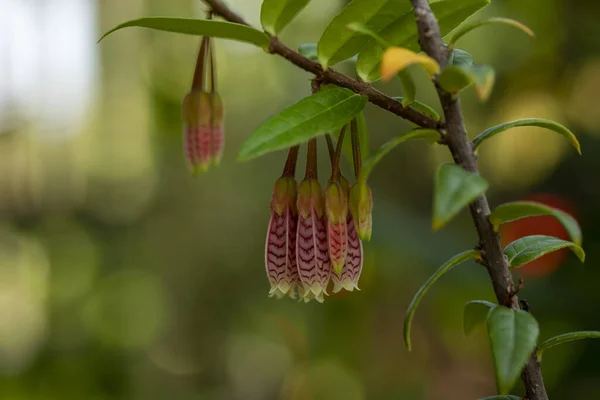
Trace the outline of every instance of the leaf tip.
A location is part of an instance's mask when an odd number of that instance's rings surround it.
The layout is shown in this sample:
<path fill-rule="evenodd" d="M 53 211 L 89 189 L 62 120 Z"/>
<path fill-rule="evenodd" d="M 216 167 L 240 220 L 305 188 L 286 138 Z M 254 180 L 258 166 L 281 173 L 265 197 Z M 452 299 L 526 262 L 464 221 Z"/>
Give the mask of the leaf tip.
<path fill-rule="evenodd" d="M 434 218 L 432 222 L 432 230 L 435 232 L 439 231 L 445 224 L 445 222 L 439 219 L 435 218 Z"/>

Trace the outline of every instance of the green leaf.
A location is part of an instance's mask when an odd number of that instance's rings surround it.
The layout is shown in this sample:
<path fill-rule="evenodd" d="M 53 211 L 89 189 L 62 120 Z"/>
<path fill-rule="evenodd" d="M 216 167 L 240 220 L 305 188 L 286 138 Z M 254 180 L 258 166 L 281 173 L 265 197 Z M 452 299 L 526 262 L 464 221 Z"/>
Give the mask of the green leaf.
<path fill-rule="evenodd" d="M 300 11 L 306 7 L 310 0 L 264 0 L 262 4 L 260 17 L 262 26 L 266 31 L 272 35 L 277 35 L 293 20 Z"/>
<path fill-rule="evenodd" d="M 494 363 L 497 387 L 500 394 L 506 394 L 511 390 L 525 365 L 535 348 L 539 330 L 538 323 L 532 315 L 524 311 L 510 309 L 503 306 L 497 306 L 490 313 L 488 317 L 488 331 Z"/>
<path fill-rule="evenodd" d="M 401 143 L 417 139 L 423 139 L 432 144 L 436 143 L 441 137 L 438 131 L 431 129 L 416 129 L 404 135 L 392 139 L 383 145 L 374 153 L 370 157 L 364 161 L 358 180 L 366 182 L 371 172 L 377 163 L 394 148 Z"/>
<path fill-rule="evenodd" d="M 463 50 L 459 49 L 453 49 L 449 62 L 449 65 L 462 67 L 469 68 L 473 66 L 473 56 L 469 53 Z"/>
<path fill-rule="evenodd" d="M 298 52 L 308 58 L 314 61 L 318 61 L 317 52 L 317 44 L 315 43 L 304 43 L 306 44 L 301 44 L 298 48 Z"/>
<path fill-rule="evenodd" d="M 392 45 L 409 49 L 415 51 L 419 51 L 418 36 L 413 9 L 398 9 L 394 21 L 388 25 L 377 28 L 369 24 L 366 25 L 379 35 L 383 40 Z M 491 0 L 445 0 L 432 3 L 431 7 L 438 20 L 442 35 L 446 35 L 459 25 L 472 14 L 489 4 Z M 360 50 L 357 62 L 357 72 L 362 79 L 367 82 L 372 82 L 378 79 L 380 75 L 380 64 L 385 48 L 371 38 Z"/>
<path fill-rule="evenodd" d="M 464 35 L 469 32 L 476 28 L 486 25 L 491 24 L 504 24 L 512 26 L 524 32 L 531 37 L 535 37 L 534 32 L 529 28 L 523 24 L 517 21 L 510 19 L 497 17 L 475 22 L 463 26 L 455 32 L 450 41 L 448 47 L 453 48 L 457 40 Z"/>
<path fill-rule="evenodd" d="M 353 0 L 334 18 L 325 30 L 318 43 L 318 57 L 324 69 L 339 62 L 349 58 L 361 51 L 372 38 L 346 28 L 351 23 L 361 24 L 371 31 L 377 33 L 387 26 L 396 23 L 397 18 L 407 13 L 411 8 L 410 2 L 403 0 Z"/>
<path fill-rule="evenodd" d="M 546 254 L 565 248 L 570 248 L 577 257 L 584 263 L 585 258 L 585 254 L 582 248 L 574 243 L 550 236 L 540 235 L 532 235 L 523 237 L 512 242 L 504 249 L 504 253 L 511 268 L 517 268 L 538 258 Z"/>
<path fill-rule="evenodd" d="M 238 157 L 239 160 L 248 160 L 272 151 L 283 149 L 302 143 L 312 138 L 335 130 L 342 126 L 356 116 L 364 107 L 367 101 L 366 97 L 357 94 L 350 90 L 333 85 L 325 85 L 316 93 L 287 108 L 269 119 L 253 132 L 243 145 Z"/>
<path fill-rule="evenodd" d="M 100 39 L 100 41 L 110 34 L 118 30 L 128 27 L 142 27 L 156 30 L 180 33 L 201 36 L 207 36 L 234 40 L 253 44 L 266 49 L 270 42 L 269 38 L 265 33 L 251 27 L 244 25 L 230 22 L 211 20 L 162 17 L 146 17 L 139 19 L 128 21 L 119 25 L 105 33 Z"/>
<path fill-rule="evenodd" d="M 568 233 L 572 241 L 581 247 L 582 239 L 582 233 L 578 223 L 572 216 L 563 211 L 538 202 L 528 201 L 516 201 L 500 205 L 491 212 L 489 219 L 492 224 L 495 231 L 498 232 L 500 224 L 528 217 L 548 215 L 556 218 L 563 226 Z"/>
<path fill-rule="evenodd" d="M 480 253 L 474 249 L 457 254 L 440 267 L 420 288 L 413 298 L 408 308 L 404 323 L 404 337 L 405 345 L 410 352 L 412 348 L 410 334 L 413 318 L 420 301 L 430 288 L 439 278 L 464 261 L 471 259 L 480 259 Z"/>
<path fill-rule="evenodd" d="M 522 400 L 522 398 L 517 396 L 511 395 L 494 395 L 496 396 L 491 396 L 480 399 L 481 400 Z"/>
<path fill-rule="evenodd" d="M 483 324 L 486 320 L 490 310 L 497 306 L 495 304 L 487 301 L 481 300 L 474 300 L 469 302 L 465 305 L 464 312 L 463 326 L 465 335 L 468 335 L 474 331 L 477 327 Z"/>
<path fill-rule="evenodd" d="M 438 170 L 435 179 L 435 187 L 433 213 L 433 230 L 438 230 L 457 214 L 466 206 L 473 201 L 487 190 L 488 184 L 486 180 L 480 176 L 466 171 L 459 166 L 454 164 L 442 164 Z"/>
<path fill-rule="evenodd" d="M 382 45 L 383 46 L 388 48 L 389 44 L 375 33 L 364 25 L 363 24 L 354 22 L 347 25 L 347 29 L 348 29 L 358 34 L 361 34 L 366 35 L 372 38 Z"/>
<path fill-rule="evenodd" d="M 512 128 L 527 126 L 534 126 L 549 129 L 564 136 L 576 149 L 580 155 L 581 153 L 580 145 L 574 134 L 566 127 L 556 122 L 548 120 L 535 118 L 523 119 L 502 124 L 489 128 L 473 139 L 473 149 L 475 149 L 486 140 L 499 133 Z"/>
<path fill-rule="evenodd" d="M 363 113 L 361 111 L 356 117 L 358 129 L 358 136 L 360 145 L 361 155 L 361 162 L 364 163 L 365 159 L 369 156 L 370 150 L 370 146 L 368 132 L 365 118 Z M 344 155 L 347 159 L 351 166 L 353 164 L 353 154 L 350 134 L 349 127 L 348 127 L 342 147 L 342 151 Z M 335 136 L 339 138 L 340 129 L 335 130 Z"/>
<path fill-rule="evenodd" d="M 431 117 L 437 121 L 440 121 L 441 119 L 440 115 L 431 107 L 419 101 L 415 100 L 410 103 L 410 107 L 426 115 Z M 400 96 L 396 96 L 392 98 L 404 104 L 404 98 Z"/>
<path fill-rule="evenodd" d="M 407 69 L 399 71 L 397 75 L 401 83 L 403 93 L 402 104 L 405 108 L 412 103 L 415 99 L 416 93 L 416 87 L 411 75 Z"/>
<path fill-rule="evenodd" d="M 484 101 L 489 97 L 495 81 L 495 72 L 491 66 L 483 65 L 479 66 L 475 65 L 469 67 L 453 65 L 444 69 L 439 76 L 438 81 L 441 87 L 448 92 L 455 94 L 461 91 L 474 83 L 479 98 Z"/>
<path fill-rule="evenodd" d="M 596 339 L 600 339 L 600 331 L 581 331 L 577 332 L 572 332 L 556 336 L 549 339 L 544 342 L 538 346 L 536 353 L 538 361 L 541 361 L 543 353 L 545 350 L 560 344 L 566 343 L 577 340 L 592 338 Z"/>

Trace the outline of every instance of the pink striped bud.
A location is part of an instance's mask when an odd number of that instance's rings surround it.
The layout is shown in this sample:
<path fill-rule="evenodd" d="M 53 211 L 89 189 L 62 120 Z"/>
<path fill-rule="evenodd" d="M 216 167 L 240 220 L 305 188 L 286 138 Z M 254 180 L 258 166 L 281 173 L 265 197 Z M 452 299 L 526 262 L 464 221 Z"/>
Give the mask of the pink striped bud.
<path fill-rule="evenodd" d="M 211 126 L 211 157 L 213 165 L 218 165 L 222 157 L 224 146 L 224 131 L 223 126 L 224 114 L 223 103 L 220 95 L 215 92 L 210 93 L 211 115 L 210 128 Z"/>
<path fill-rule="evenodd" d="M 330 260 L 335 274 L 339 275 L 346 261 L 347 243 L 348 238 L 346 221 L 348 213 L 348 193 L 343 187 L 341 183 L 330 181 L 326 189 L 326 196 L 325 201 L 326 205 L 327 225 L 327 234 Z"/>
<path fill-rule="evenodd" d="M 271 286 L 269 295 L 281 298 L 287 294 L 291 297 L 295 297 L 295 289 L 299 281 L 296 260 L 296 234 L 298 218 L 296 208 L 297 184 L 293 177 L 283 176 L 275 182 L 271 204 L 271 216 L 268 228 L 265 250 L 265 262 L 267 275 Z"/>
<path fill-rule="evenodd" d="M 184 136 L 185 154 L 189 165 L 193 174 L 197 173 L 198 167 L 205 173 L 210 163 L 212 150 L 211 148 L 212 136 L 210 123 L 211 117 L 210 94 L 199 90 L 192 90 L 183 100 Z"/>
<path fill-rule="evenodd" d="M 322 302 L 330 278 L 331 266 L 328 251 L 327 235 L 325 223 L 323 194 L 321 187 L 316 179 L 304 179 L 299 186 L 297 204 L 299 213 L 296 241 L 296 254 L 299 276 L 303 287 L 304 299 L 308 301 L 313 297 Z"/>
<path fill-rule="evenodd" d="M 363 263 L 363 250 L 362 243 L 358 236 L 353 219 L 352 215 L 348 214 L 346 222 L 348 235 L 346 261 L 339 275 L 331 274 L 331 279 L 333 283 L 333 292 L 336 293 L 343 289 L 350 291 L 355 289 L 360 290 L 358 287 L 358 283 L 362 269 Z"/>
<path fill-rule="evenodd" d="M 372 211 L 373 205 L 371 189 L 369 187 L 365 182 L 358 180 L 352 187 L 350 191 L 350 209 L 358 235 L 361 240 L 370 240 L 372 229 Z"/>

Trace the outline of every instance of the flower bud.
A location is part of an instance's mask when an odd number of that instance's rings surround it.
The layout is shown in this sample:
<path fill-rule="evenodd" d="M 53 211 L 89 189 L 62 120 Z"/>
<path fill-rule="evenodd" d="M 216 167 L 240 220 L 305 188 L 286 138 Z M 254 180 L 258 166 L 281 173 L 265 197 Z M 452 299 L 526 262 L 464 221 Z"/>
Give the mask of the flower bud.
<path fill-rule="evenodd" d="M 331 274 L 331 279 L 333 283 L 333 292 L 336 293 L 343 289 L 350 291 L 355 289 L 360 290 L 358 287 L 358 283 L 362 269 L 363 263 L 363 249 L 361 240 L 360 240 L 356 231 L 352 215 L 348 214 L 346 222 L 348 235 L 346 261 L 340 273 L 338 274 Z"/>
<path fill-rule="evenodd" d="M 287 294 L 294 298 L 295 288 L 299 282 L 296 260 L 296 245 L 297 217 L 296 206 L 297 185 L 293 177 L 283 176 L 275 182 L 271 204 L 271 216 L 268 228 L 265 250 L 265 262 L 267 275 L 271 286 L 269 294 L 280 298 Z"/>
<path fill-rule="evenodd" d="M 210 162 L 212 149 L 211 148 L 212 135 L 210 126 L 211 116 L 210 95 L 204 91 L 196 90 L 192 90 L 183 100 L 184 135 L 185 153 L 188 163 L 194 174 L 197 172 L 198 166 L 204 173 L 207 169 Z"/>
<path fill-rule="evenodd" d="M 326 189 L 326 196 L 325 200 L 326 204 L 327 226 L 327 230 L 329 249 L 329 255 L 334 272 L 339 275 L 346 261 L 347 243 L 347 228 L 346 221 L 348 214 L 348 193 L 343 187 L 341 183 L 330 181 Z"/>
<path fill-rule="evenodd" d="M 301 182 L 298 191 L 298 223 L 296 239 L 296 253 L 298 270 L 301 282 L 303 286 L 304 299 L 309 300 L 314 296 L 318 301 L 322 300 L 322 295 L 327 294 L 326 290 L 330 277 L 331 267 L 328 249 L 327 235 L 325 221 L 322 189 L 316 179 L 306 179 Z"/>
<path fill-rule="evenodd" d="M 352 187 L 350 191 L 350 209 L 358 235 L 361 240 L 370 240 L 372 229 L 372 210 L 373 206 L 371 189 L 369 187 L 366 182 L 357 181 Z"/>
<path fill-rule="evenodd" d="M 211 131 L 211 158 L 213 165 L 218 165 L 222 157 L 224 146 L 224 137 L 223 122 L 224 118 L 223 103 L 220 95 L 213 91 L 210 95 L 211 117 L 210 125 Z"/>

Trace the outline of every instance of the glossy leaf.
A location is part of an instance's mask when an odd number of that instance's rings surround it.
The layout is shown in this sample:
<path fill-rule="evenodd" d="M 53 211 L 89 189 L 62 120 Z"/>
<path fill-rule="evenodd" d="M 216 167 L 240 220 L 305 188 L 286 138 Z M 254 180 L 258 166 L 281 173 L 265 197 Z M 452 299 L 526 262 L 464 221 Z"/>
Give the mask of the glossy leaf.
<path fill-rule="evenodd" d="M 566 127 L 556 122 L 548 120 L 535 118 L 523 119 L 502 124 L 489 128 L 473 139 L 473 149 L 476 149 L 481 143 L 497 134 L 512 128 L 527 126 L 532 126 L 549 129 L 563 136 L 575 147 L 579 154 L 581 154 L 580 144 L 574 134 Z"/>
<path fill-rule="evenodd" d="M 473 84 L 475 85 L 476 90 L 478 97 L 482 100 L 486 100 L 491 93 L 495 80 L 495 72 L 491 66 L 483 65 L 480 66 L 476 65 L 469 67 L 453 65 L 444 69 L 439 76 L 438 81 L 441 87 L 448 92 L 455 94 L 459 92 Z"/>
<path fill-rule="evenodd" d="M 570 248 L 582 263 L 585 259 L 585 254 L 582 248 L 574 243 L 550 236 L 540 235 L 532 235 L 520 238 L 509 244 L 504 250 L 506 257 L 511 268 L 517 268 L 538 258 L 546 254 L 565 248 Z"/>
<path fill-rule="evenodd" d="M 495 231 L 498 232 L 500 224 L 528 217 L 548 215 L 556 218 L 563 226 L 568 233 L 572 241 L 576 244 L 580 246 L 582 242 L 582 234 L 581 229 L 577 221 L 570 215 L 563 211 L 538 202 L 530 201 L 516 201 L 502 204 L 495 208 L 490 214 L 489 219 L 493 226 Z"/>
<path fill-rule="evenodd" d="M 406 107 L 412 103 L 415 99 L 416 93 L 416 87 L 411 75 L 408 70 L 404 69 L 405 70 L 399 71 L 397 75 L 400 81 L 402 86 L 403 96 L 401 101 L 403 106 Z"/>
<path fill-rule="evenodd" d="M 374 32 L 364 25 L 360 23 L 351 23 L 347 25 L 347 29 L 348 29 L 358 34 L 366 35 L 372 38 L 376 41 L 383 46 L 387 47 L 390 45 L 386 41 Z"/>
<path fill-rule="evenodd" d="M 303 99 L 272 117 L 251 134 L 242 147 L 238 156 L 239 160 L 248 160 L 272 151 L 288 148 L 306 141 L 312 138 L 335 130 L 342 126 L 361 112 L 367 101 L 366 97 L 357 94 L 350 90 L 333 85 L 325 85 L 316 93 Z"/>
<path fill-rule="evenodd" d="M 438 20 L 442 35 L 446 35 L 454 29 L 475 12 L 489 4 L 490 0 L 445 0 L 431 3 L 431 7 Z M 413 9 L 409 9 L 396 16 L 394 22 L 378 29 L 367 25 L 384 40 L 391 45 L 409 49 L 415 51 L 419 51 L 418 38 Z M 360 50 L 357 62 L 357 71 L 362 80 L 372 82 L 380 78 L 380 62 L 386 46 L 382 46 L 371 38 Z"/>
<path fill-rule="evenodd" d="M 304 43 L 306 44 L 301 44 L 298 48 L 298 52 L 308 58 L 314 61 L 318 61 L 317 52 L 317 47 L 316 43 Z"/>
<path fill-rule="evenodd" d="M 438 230 L 442 227 L 465 207 L 486 191 L 488 187 L 487 181 L 480 176 L 466 171 L 459 166 L 454 164 L 442 164 L 438 170 L 435 179 L 435 187 L 433 211 L 433 230 Z"/>
<path fill-rule="evenodd" d="M 510 19 L 506 18 L 496 17 L 497 18 L 492 18 L 467 24 L 458 29 L 454 34 L 448 44 L 449 48 L 453 48 L 457 40 L 461 37 L 473 30 L 479 27 L 491 24 L 504 24 L 512 26 L 524 32 L 531 37 L 535 37 L 534 32 L 529 28 L 523 24 L 515 20 Z"/>
<path fill-rule="evenodd" d="M 427 71 L 430 76 L 436 75 L 440 69 L 439 64 L 432 58 L 426 55 L 416 53 L 408 49 L 397 47 L 389 47 L 384 54 L 381 61 L 381 75 L 382 79 L 387 80 L 391 79 L 395 75 L 410 65 L 415 64 L 419 64 Z"/>
<path fill-rule="evenodd" d="M 264 30 L 272 35 L 277 35 L 293 20 L 300 11 L 306 7 L 310 0 L 263 0 L 260 17 L 262 26 Z"/>
<path fill-rule="evenodd" d="M 542 357 L 544 351 L 550 348 L 561 344 L 583 339 L 600 339 L 600 331 L 581 331 L 577 332 L 572 332 L 556 336 L 549 339 L 544 342 L 538 346 L 536 353 L 538 361 L 541 361 Z"/>
<path fill-rule="evenodd" d="M 438 131 L 431 129 L 416 129 L 404 135 L 392 139 L 383 145 L 374 153 L 364 161 L 358 180 L 366 182 L 371 172 L 377 163 L 386 155 L 398 145 L 411 140 L 422 139 L 432 144 L 436 143 L 441 137 Z"/>
<path fill-rule="evenodd" d="M 234 40 L 253 44 L 265 48 L 269 45 L 269 38 L 265 33 L 251 27 L 244 25 L 230 22 L 211 20 L 162 17 L 146 17 L 139 19 L 128 21 L 117 26 L 104 34 L 99 41 L 103 39 L 110 34 L 121 29 L 129 27 L 142 27 L 156 30 L 173 32 L 199 36 L 207 36 Z"/>
<path fill-rule="evenodd" d="M 471 333 L 479 326 L 484 324 L 491 309 L 496 308 L 496 304 L 486 301 L 482 300 L 475 300 L 468 302 L 465 306 L 464 311 L 463 326 L 465 335 L 469 335 Z"/>
<path fill-rule="evenodd" d="M 410 104 L 410 107 L 428 116 L 429 116 L 438 121 L 442 120 L 441 119 L 440 115 L 431 107 L 417 100 L 413 100 Z M 400 96 L 397 96 L 392 98 L 404 104 L 404 98 Z"/>
<path fill-rule="evenodd" d="M 525 311 L 515 310 L 502 306 L 497 306 L 490 313 L 487 319 L 488 323 L 488 333 L 490 341 L 498 390 L 500 394 L 506 394 L 512 389 L 522 370 L 535 348 L 539 331 L 538 323 L 532 315 Z"/>
<path fill-rule="evenodd" d="M 462 67 L 469 68 L 473 66 L 473 56 L 469 53 L 463 50 L 459 49 L 453 49 L 449 62 L 449 65 Z"/>
<path fill-rule="evenodd" d="M 410 2 L 403 0 L 353 0 L 334 18 L 325 30 L 318 43 L 318 57 L 324 69 L 339 62 L 349 58 L 360 52 L 371 39 L 363 34 L 347 29 L 348 25 L 354 23 L 363 25 L 368 29 L 376 33 L 388 26 L 397 22 L 397 18 L 407 13 L 411 10 Z"/>
<path fill-rule="evenodd" d="M 430 288 L 439 278 L 464 261 L 471 259 L 480 259 L 480 253 L 474 249 L 457 254 L 440 267 L 425 283 L 418 291 L 413 298 L 408 308 L 404 323 L 404 340 L 406 347 L 410 352 L 412 348 L 410 334 L 413 318 L 420 301 Z"/>
<path fill-rule="evenodd" d="M 522 398 L 517 396 L 511 395 L 494 395 L 496 396 L 491 396 L 480 399 L 478 400 L 522 400 Z"/>

